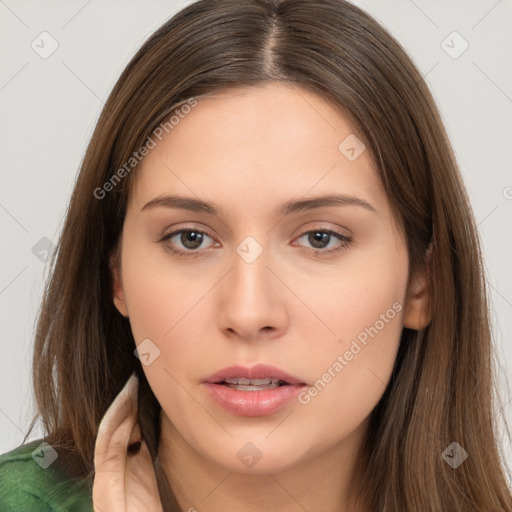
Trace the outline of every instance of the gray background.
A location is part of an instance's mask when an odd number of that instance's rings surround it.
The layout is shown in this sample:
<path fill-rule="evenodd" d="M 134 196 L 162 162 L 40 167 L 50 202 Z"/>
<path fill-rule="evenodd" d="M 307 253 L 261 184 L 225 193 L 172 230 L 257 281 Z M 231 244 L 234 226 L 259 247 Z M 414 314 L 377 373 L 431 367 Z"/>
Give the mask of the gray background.
<path fill-rule="evenodd" d="M 19 445 L 32 415 L 31 376 L 31 348 L 35 317 L 42 293 L 46 269 L 43 260 L 50 241 L 56 242 L 78 168 L 103 103 L 125 65 L 148 36 L 189 1 L 78 1 L 54 2 L 0 0 L 0 43 L 2 62 L 0 73 L 1 141 L 1 186 L 0 197 L 1 247 L 0 301 L 1 305 L 0 410 L 0 454 Z M 355 2 L 382 22 L 407 50 L 424 75 L 438 103 L 467 186 L 483 242 L 489 284 L 496 349 L 500 364 L 498 375 L 508 420 L 512 425 L 512 403 L 506 376 L 510 377 L 512 362 L 512 273 L 509 265 L 512 252 L 512 182 L 511 163 L 512 103 L 512 46 L 508 30 L 512 24 L 512 0 L 449 1 L 403 0 L 367 0 Z M 502 441 L 507 460 L 512 461 L 511 443 L 505 437 Z M 51 44 L 58 44 L 56 51 L 44 60 L 39 53 L 51 50 Z M 39 36 L 44 30 L 52 36 Z"/>

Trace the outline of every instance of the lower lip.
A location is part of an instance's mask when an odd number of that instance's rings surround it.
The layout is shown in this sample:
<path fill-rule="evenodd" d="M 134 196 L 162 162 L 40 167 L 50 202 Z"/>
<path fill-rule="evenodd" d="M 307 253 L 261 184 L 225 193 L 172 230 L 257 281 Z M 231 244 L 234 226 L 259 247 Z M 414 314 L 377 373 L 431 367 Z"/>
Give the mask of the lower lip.
<path fill-rule="evenodd" d="M 211 383 L 205 383 L 206 387 L 217 403 L 227 411 L 239 416 L 252 416 L 252 417 L 269 415 L 274 413 L 281 409 L 298 395 L 305 385 L 286 385 L 259 391 L 242 391 L 231 388 L 224 385 Z"/>

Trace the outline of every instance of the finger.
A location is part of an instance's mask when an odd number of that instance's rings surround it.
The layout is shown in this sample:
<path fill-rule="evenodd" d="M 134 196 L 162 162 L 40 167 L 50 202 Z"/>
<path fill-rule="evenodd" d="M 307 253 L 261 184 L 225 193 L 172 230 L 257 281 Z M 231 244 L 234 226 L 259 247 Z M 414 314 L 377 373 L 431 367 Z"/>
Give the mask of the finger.
<path fill-rule="evenodd" d="M 106 510 L 114 512 L 125 511 L 125 491 L 124 486 L 125 474 L 125 462 L 127 447 L 137 421 L 137 402 L 138 380 L 134 373 L 111 404 L 100 423 L 97 436 L 94 455 L 95 475 L 93 490 L 93 499 L 95 506 L 102 511 Z"/>
<path fill-rule="evenodd" d="M 135 454 L 128 454 L 126 461 L 125 481 L 126 495 L 126 511 L 149 512 L 163 512 L 163 510 L 153 462 L 146 442 L 142 440 L 139 446 L 139 451 Z"/>
<path fill-rule="evenodd" d="M 95 455 L 100 456 L 102 463 L 105 454 L 122 453 L 121 447 L 125 450 L 136 422 L 137 406 L 138 379 L 136 375 L 132 374 L 121 391 L 110 405 L 100 423 L 96 442 Z"/>

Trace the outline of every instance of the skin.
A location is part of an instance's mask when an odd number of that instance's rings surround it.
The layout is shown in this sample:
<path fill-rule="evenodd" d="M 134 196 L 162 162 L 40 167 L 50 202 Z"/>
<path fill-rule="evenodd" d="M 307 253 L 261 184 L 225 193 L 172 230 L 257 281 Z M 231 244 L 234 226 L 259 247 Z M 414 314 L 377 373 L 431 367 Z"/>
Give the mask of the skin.
<path fill-rule="evenodd" d="M 147 155 L 137 171 L 117 252 L 112 255 L 114 301 L 120 313 L 129 318 L 136 344 L 150 338 L 161 354 L 143 370 L 163 410 L 159 465 L 183 512 L 194 508 L 200 512 L 321 510 L 327 512 L 364 510 L 346 505 L 350 493 L 349 479 L 357 464 L 357 455 L 370 415 L 390 379 L 403 326 L 418 330 L 430 322 L 424 275 L 410 277 L 407 247 L 396 223 L 370 153 L 366 150 L 352 162 L 337 147 L 355 129 L 341 109 L 305 90 L 275 83 L 250 89 L 238 89 L 198 99 L 198 105 Z M 402 307 L 307 405 L 294 400 L 279 412 L 263 417 L 238 417 L 220 408 L 204 389 L 203 380 L 214 372 L 231 365 L 265 363 L 277 367 L 313 386 L 366 327 L 373 326 L 395 303 Z M 136 485 L 122 489 L 134 460 L 153 474 L 143 450 L 124 464 L 127 443 L 141 435 L 136 433 L 136 410 L 116 416 L 114 423 L 124 430 L 115 444 L 106 439 L 95 463 L 97 468 L 118 454 L 118 490 L 103 488 L 113 505 L 134 491 Z M 283 217 L 274 214 L 275 208 L 292 199 L 310 198 L 326 194 L 344 194 L 366 200 L 376 211 L 356 205 L 328 206 Z M 222 216 L 163 207 L 143 208 L 152 199 L 170 194 L 190 196 L 211 202 L 224 210 Z M 179 234 L 162 243 L 163 235 L 185 228 L 207 232 L 194 257 L 173 255 L 168 247 L 186 251 Z M 353 240 L 339 252 L 324 256 L 313 252 L 342 246 L 335 236 L 316 247 L 307 232 L 330 229 Z M 248 235 L 254 238 L 264 251 L 249 264 L 235 250 Z M 248 441 L 257 447 L 262 458 L 250 469 L 236 455 Z M 140 490 L 154 500 L 154 483 L 140 480 Z M 97 477 L 96 490 L 106 480 Z M 141 505 L 130 510 L 147 510 Z M 100 493 L 94 493 L 97 507 Z"/>

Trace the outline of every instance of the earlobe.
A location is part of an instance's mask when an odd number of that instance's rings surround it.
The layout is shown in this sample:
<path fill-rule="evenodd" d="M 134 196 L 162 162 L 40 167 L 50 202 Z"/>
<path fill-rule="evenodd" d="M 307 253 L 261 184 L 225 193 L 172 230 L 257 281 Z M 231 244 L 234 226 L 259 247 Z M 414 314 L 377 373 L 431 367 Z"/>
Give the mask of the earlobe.
<path fill-rule="evenodd" d="M 112 286 L 113 300 L 114 304 L 117 309 L 124 317 L 128 318 L 128 312 L 125 299 L 124 292 L 122 284 L 120 266 L 117 255 L 117 250 L 109 257 L 109 266 L 111 271 L 112 279 Z"/>
<path fill-rule="evenodd" d="M 430 265 L 432 253 L 432 242 L 427 249 L 426 258 L 426 268 L 424 272 L 416 277 L 411 283 L 406 307 L 403 320 L 404 326 L 410 329 L 417 330 L 425 328 L 431 321 L 431 307 L 427 276 L 430 271 Z"/>

